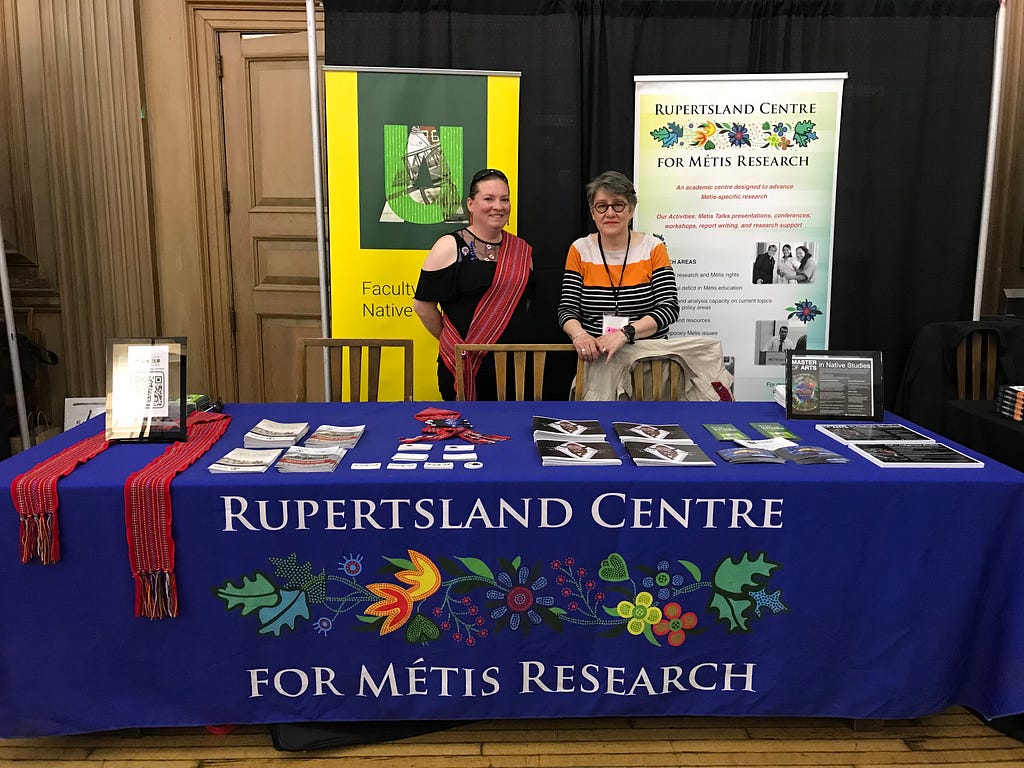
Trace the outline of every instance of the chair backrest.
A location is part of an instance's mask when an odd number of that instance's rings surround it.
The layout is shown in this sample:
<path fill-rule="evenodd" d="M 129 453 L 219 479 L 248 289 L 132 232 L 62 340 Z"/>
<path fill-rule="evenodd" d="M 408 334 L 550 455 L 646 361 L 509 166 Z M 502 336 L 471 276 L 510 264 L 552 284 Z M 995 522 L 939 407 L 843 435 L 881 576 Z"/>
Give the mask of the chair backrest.
<path fill-rule="evenodd" d="M 456 365 L 455 376 L 456 400 L 465 400 L 464 381 L 464 352 L 489 352 L 493 354 L 496 378 L 497 400 L 502 401 L 507 400 L 507 385 L 508 355 L 512 355 L 514 367 L 514 399 L 519 402 L 525 399 L 526 362 L 529 355 L 532 360 L 532 392 L 534 401 L 543 399 L 544 372 L 547 352 L 571 352 L 576 355 L 573 344 L 473 344 L 463 343 L 455 345 L 454 350 Z M 584 390 L 584 363 L 577 356 L 575 398 L 580 399 Z"/>
<path fill-rule="evenodd" d="M 296 355 L 296 366 L 298 374 L 296 402 L 305 402 L 307 398 L 307 379 L 308 351 L 309 347 L 316 347 L 327 353 L 330 359 L 331 387 L 330 400 L 335 402 L 345 400 L 352 402 L 364 401 L 373 402 L 378 401 L 381 378 L 381 357 L 383 348 L 400 348 L 404 350 L 403 365 L 404 369 L 403 401 L 413 401 L 413 341 L 406 339 L 363 339 L 303 338 L 297 340 Z M 347 368 L 348 398 L 344 397 L 344 373 Z M 366 385 L 365 398 L 363 391 L 364 368 Z"/>
<path fill-rule="evenodd" d="M 641 401 L 678 401 L 683 399 L 685 380 L 683 367 L 677 359 L 660 357 L 639 359 L 631 370 L 633 389 L 632 400 Z"/>
<path fill-rule="evenodd" d="M 958 398 L 962 400 L 990 400 L 995 398 L 999 336 L 996 331 L 991 329 L 978 329 L 969 332 L 959 341 L 956 351 L 957 387 Z"/>

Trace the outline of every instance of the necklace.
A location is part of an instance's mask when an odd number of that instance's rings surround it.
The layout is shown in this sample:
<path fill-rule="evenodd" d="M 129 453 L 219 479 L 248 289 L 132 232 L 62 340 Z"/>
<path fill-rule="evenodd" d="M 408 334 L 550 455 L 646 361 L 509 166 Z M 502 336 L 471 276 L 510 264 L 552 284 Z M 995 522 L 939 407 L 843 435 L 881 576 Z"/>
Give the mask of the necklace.
<path fill-rule="evenodd" d="M 483 244 L 486 251 L 482 254 L 477 254 L 475 248 L 471 243 L 471 248 L 474 255 L 484 260 L 491 261 L 495 260 L 502 242 L 501 238 L 496 242 L 487 241 L 477 235 L 471 230 L 466 228 L 466 232 L 474 238 L 475 243 Z"/>

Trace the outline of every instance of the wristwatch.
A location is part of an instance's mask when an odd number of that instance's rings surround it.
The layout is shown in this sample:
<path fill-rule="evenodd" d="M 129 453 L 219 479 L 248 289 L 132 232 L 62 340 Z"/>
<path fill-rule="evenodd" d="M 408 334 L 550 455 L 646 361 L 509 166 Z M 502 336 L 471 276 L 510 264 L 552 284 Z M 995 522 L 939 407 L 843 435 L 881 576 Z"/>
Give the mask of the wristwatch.
<path fill-rule="evenodd" d="M 635 340 L 636 328 L 631 324 L 625 324 L 621 329 L 626 338 L 627 344 L 633 344 Z"/>

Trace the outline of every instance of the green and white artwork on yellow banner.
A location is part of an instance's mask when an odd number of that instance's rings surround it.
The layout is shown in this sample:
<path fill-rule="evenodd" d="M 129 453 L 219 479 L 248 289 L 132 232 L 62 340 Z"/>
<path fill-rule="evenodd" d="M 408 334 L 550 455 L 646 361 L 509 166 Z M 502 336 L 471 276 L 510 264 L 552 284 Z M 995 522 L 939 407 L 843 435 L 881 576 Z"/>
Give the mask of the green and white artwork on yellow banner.
<path fill-rule="evenodd" d="M 415 350 L 415 399 L 438 400 L 436 369 L 437 342 L 422 326 L 412 309 L 414 290 L 425 255 L 440 236 L 466 225 L 465 201 L 471 177 L 479 168 L 496 167 L 508 175 L 513 206 L 508 231 L 515 232 L 518 154 L 519 74 L 474 71 L 366 69 L 329 67 L 325 69 L 326 141 L 332 337 L 413 338 Z M 381 399 L 400 399 L 400 376 L 385 376 Z"/>
<path fill-rule="evenodd" d="M 774 385 L 785 382 L 785 362 L 788 349 L 827 349 L 837 162 L 844 74 L 635 77 L 636 115 L 634 171 L 639 200 L 634 227 L 665 239 L 679 285 L 680 317 L 669 334 L 718 337 L 734 365 L 736 399 L 772 400 Z"/>

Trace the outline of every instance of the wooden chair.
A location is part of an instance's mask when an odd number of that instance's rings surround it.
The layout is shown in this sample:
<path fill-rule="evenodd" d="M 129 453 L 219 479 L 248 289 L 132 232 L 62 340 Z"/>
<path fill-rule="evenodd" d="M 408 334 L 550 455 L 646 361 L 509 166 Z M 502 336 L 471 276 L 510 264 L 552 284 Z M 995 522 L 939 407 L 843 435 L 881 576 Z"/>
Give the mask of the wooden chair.
<path fill-rule="evenodd" d="M 308 348 L 314 347 L 327 351 L 330 357 L 331 373 L 331 401 L 345 401 L 343 370 L 348 367 L 348 402 L 363 401 L 364 366 L 366 384 L 365 401 L 374 402 L 378 401 L 381 377 L 381 355 L 384 348 L 394 347 L 404 349 L 404 366 L 403 401 L 413 401 L 413 341 L 406 339 L 362 339 L 302 338 L 297 340 L 296 363 L 298 374 L 297 402 L 305 402 L 307 398 L 307 378 Z M 348 351 L 346 367 L 345 350 Z"/>
<path fill-rule="evenodd" d="M 999 337 L 996 331 L 991 329 L 980 329 L 971 331 L 961 339 L 956 349 L 957 394 L 960 400 L 992 400 L 995 396 Z"/>
<path fill-rule="evenodd" d="M 677 360 L 670 358 L 648 358 L 637 361 L 631 370 L 633 388 L 632 401 L 678 401 L 683 399 L 685 377 L 682 364 Z"/>
<path fill-rule="evenodd" d="M 498 401 L 506 401 L 507 386 L 508 356 L 512 355 L 514 368 L 515 401 L 525 400 L 526 361 L 528 353 L 531 357 L 533 365 L 532 391 L 534 400 L 543 400 L 543 386 L 546 357 L 548 352 L 571 352 L 576 355 L 573 344 L 472 344 L 455 344 L 454 350 L 456 363 L 455 379 L 457 400 L 465 400 L 463 369 L 464 352 L 491 352 L 494 357 Z M 584 362 L 577 357 L 575 395 L 575 399 L 580 399 L 583 391 L 584 375 Z"/>

